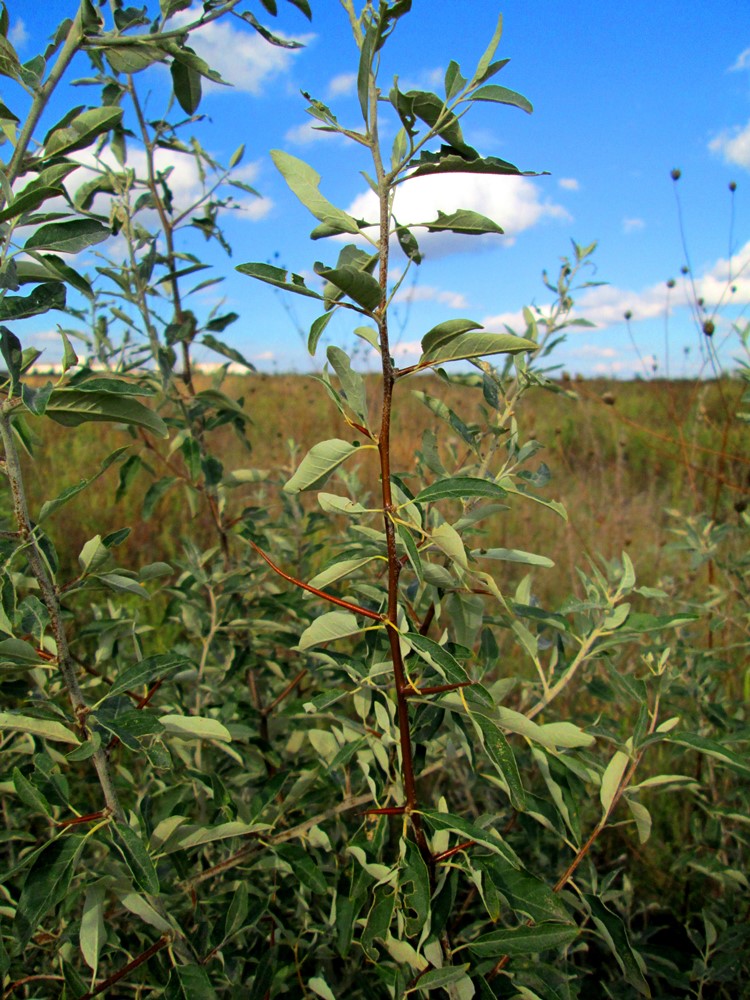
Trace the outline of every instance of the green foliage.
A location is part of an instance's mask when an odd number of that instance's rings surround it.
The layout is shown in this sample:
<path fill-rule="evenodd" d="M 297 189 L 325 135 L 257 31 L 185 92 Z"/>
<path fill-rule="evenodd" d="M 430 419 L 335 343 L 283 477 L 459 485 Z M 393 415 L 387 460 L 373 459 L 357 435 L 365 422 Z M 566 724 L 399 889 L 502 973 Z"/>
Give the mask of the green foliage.
<path fill-rule="evenodd" d="M 278 150 L 275 165 L 317 222 L 311 237 L 353 236 L 331 265 L 319 264 L 320 293 L 295 273 L 263 263 L 241 264 L 240 273 L 323 303 L 308 337 L 313 354 L 331 315 L 348 309 L 366 317 L 354 331 L 377 348 L 382 366 L 377 378 L 361 376 L 342 347 L 330 346 L 321 383 L 338 416 L 338 435 L 292 447 L 291 466 L 227 468 L 226 432 L 247 449 L 249 410 L 221 371 L 209 387 L 192 376 L 195 343 L 242 363 L 240 352 L 217 338 L 238 316 L 197 315 L 184 307 L 186 281 L 207 267 L 180 242 L 186 228 L 226 245 L 218 220 L 241 148 L 226 171 L 166 116 L 148 122 L 142 113 L 139 72 L 168 62 L 177 114 L 196 114 L 204 80 L 221 81 L 188 43 L 205 22 L 236 12 L 270 44 L 290 45 L 232 0 L 206 4 L 201 17 L 173 32 L 165 22 L 189 3 L 161 0 L 158 13 L 112 4 L 112 22 L 85 0 L 45 54 L 23 66 L 1 29 L 0 70 L 33 100 L 26 123 L 1 108 L 13 150 L 3 177 L 2 315 L 6 322 L 58 308 L 85 324 L 83 364 L 63 332 L 64 374 L 43 386 L 28 372 L 34 358 L 8 326 L 0 327 L 5 366 L 0 419 L 8 492 L 2 506 L 0 607 L 5 815 L 0 950 L 5 995 L 90 997 L 127 990 L 173 997 L 448 997 L 738 996 L 748 972 L 746 926 L 732 921 L 746 883 L 747 729 L 742 703 L 748 623 L 747 512 L 721 524 L 706 512 L 674 514 L 676 546 L 692 570 L 708 568 L 710 591 L 703 600 L 638 584 L 631 557 L 591 560 L 571 595 L 540 602 L 532 575 L 553 561 L 490 532 L 514 510 L 566 518 L 564 506 L 544 494 L 550 469 L 534 464 L 540 442 L 523 440 L 516 417 L 530 391 L 560 393 L 542 365 L 566 329 L 595 247 L 576 245 L 562 262 L 550 311 L 526 310 L 524 335 L 488 332 L 469 318 L 444 322 L 423 334 L 421 359 L 409 368 L 395 368 L 389 341 L 393 236 L 409 270 L 422 262 L 416 235 L 392 216 L 393 191 L 410 177 L 439 172 L 518 174 L 517 167 L 467 146 L 459 121 L 476 100 L 532 110 L 526 98 L 494 83 L 502 22 L 469 81 L 450 62 L 444 95 L 384 87 L 378 54 L 411 6 L 410 0 L 346 8 L 357 48 L 362 131 L 343 130 L 328 107 L 309 97 L 312 117 L 370 152 L 379 219 L 355 220 L 323 195 L 315 169 Z M 119 465 L 117 498 L 134 517 L 133 535 L 168 502 L 196 528 L 127 567 L 117 557 L 131 530 L 100 525 L 71 551 L 75 514 L 94 482 Z M 32 506 L 26 488 L 37 428 L 62 442 L 93 421 L 127 437 L 93 472 L 75 462 L 73 482 Z M 72 108 L 43 138 L 35 134 L 51 93 L 78 52 L 88 53 L 102 105 Z M 176 212 L 167 173 L 155 169 L 157 147 L 190 153 L 208 181 L 196 204 Z M 97 266 L 98 286 L 50 251 L 76 253 L 121 233 L 132 253 Z M 493 221 L 461 210 L 411 228 L 502 235 Z M 398 462 L 399 416 L 411 404 L 423 408 L 428 423 L 419 446 Z M 78 151 L 95 148 L 96 180 L 69 191 Z M 125 143 L 139 142 L 147 164 L 144 177 L 125 167 Z M 380 149 L 380 116 L 395 116 L 391 154 Z M 473 374 L 449 375 L 439 366 L 469 361 Z M 507 564 L 531 568 L 513 587 Z M 403 380 L 432 368 L 434 380 Z M 105 165 L 107 147 L 121 169 Z M 305 0 L 289 1 L 309 18 Z"/>

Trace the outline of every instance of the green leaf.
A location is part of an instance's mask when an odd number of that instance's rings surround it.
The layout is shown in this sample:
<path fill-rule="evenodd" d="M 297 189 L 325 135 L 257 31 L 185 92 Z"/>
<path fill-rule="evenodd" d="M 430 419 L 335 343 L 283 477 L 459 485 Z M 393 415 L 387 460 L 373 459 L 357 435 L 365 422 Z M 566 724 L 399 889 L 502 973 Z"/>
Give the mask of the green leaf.
<path fill-rule="evenodd" d="M 40 524 L 54 514 L 64 505 L 94 482 L 114 463 L 124 456 L 128 449 L 127 446 L 113 451 L 102 463 L 98 471 L 90 479 L 81 479 L 78 483 L 66 488 L 55 499 L 42 503 L 36 522 Z"/>
<path fill-rule="evenodd" d="M 448 966 L 432 969 L 419 976 L 414 986 L 407 990 L 405 995 L 421 991 L 429 991 L 445 987 L 451 984 L 467 979 L 467 972 L 469 964 L 458 966 Z"/>
<path fill-rule="evenodd" d="M 547 557 L 517 549 L 495 548 L 489 549 L 476 549 L 471 552 L 473 556 L 492 559 L 537 566 L 548 568 L 554 567 L 555 563 Z"/>
<path fill-rule="evenodd" d="M 109 106 L 86 110 L 79 114 L 63 127 L 54 130 L 45 142 L 45 159 L 86 148 L 93 143 L 96 138 L 120 124 L 123 114 L 122 108 Z"/>
<path fill-rule="evenodd" d="M 170 845 L 170 849 L 174 850 L 178 849 L 184 850 L 214 842 L 235 837 L 247 836 L 249 834 L 268 829 L 268 825 L 261 823 L 246 823 L 238 821 L 232 821 L 214 826 L 182 828 L 179 834 Z"/>
<path fill-rule="evenodd" d="M 460 335 L 470 331 L 482 329 L 481 325 L 470 319 L 452 319 L 441 323 L 430 329 L 421 340 L 422 354 L 426 354 L 451 341 Z"/>
<path fill-rule="evenodd" d="M 517 107 L 528 113 L 533 113 L 533 108 L 530 102 L 522 95 L 512 90 L 496 85 L 487 85 L 477 90 L 471 94 L 469 99 L 472 101 L 484 101 L 500 103 Z"/>
<path fill-rule="evenodd" d="M 367 426 L 368 420 L 368 413 L 365 383 L 362 375 L 352 369 L 350 359 L 344 351 L 334 345 L 327 349 L 327 357 L 338 377 L 343 395 L 348 405 L 356 416 Z"/>
<path fill-rule="evenodd" d="M 613 801 L 629 763 L 629 758 L 627 754 L 617 750 L 608 763 L 601 780 L 600 797 L 604 816 L 607 816 L 611 808 Z"/>
<path fill-rule="evenodd" d="M 479 213 L 469 210 L 461 209 L 448 214 L 438 211 L 438 218 L 432 222 L 418 223 L 413 223 L 413 227 L 427 228 L 428 232 L 438 232 L 449 231 L 460 234 L 469 235 L 481 235 L 491 233 L 504 235 L 504 231 L 499 225 L 489 218 Z"/>
<path fill-rule="evenodd" d="M 496 959 L 503 955 L 514 957 L 522 955 L 535 955 L 548 950 L 567 947 L 578 937 L 579 931 L 577 927 L 556 923 L 545 922 L 532 926 L 522 926 L 498 930 L 481 936 L 470 943 L 469 948 L 472 953 L 481 958 L 491 958 Z"/>
<path fill-rule="evenodd" d="M 55 742 L 60 742 L 78 745 L 80 741 L 74 732 L 55 720 L 39 719 L 24 715 L 2 712 L 0 716 L 0 731 L 11 731 L 24 732 Z"/>
<path fill-rule="evenodd" d="M 456 476 L 446 479 L 440 480 L 421 490 L 414 499 L 414 503 L 422 503 L 433 502 L 443 499 L 458 499 L 479 497 L 495 499 L 507 497 L 507 492 L 491 480 L 465 476 Z M 486 550 L 477 550 L 482 554 L 486 554 Z M 495 551 L 511 551 L 509 550 L 491 550 Z"/>
<path fill-rule="evenodd" d="M 379 557 L 375 555 L 368 555 L 368 556 L 351 559 L 340 560 L 331 564 L 307 582 L 317 589 L 322 589 L 343 577 L 349 577 L 357 570 Z"/>
<path fill-rule="evenodd" d="M 14 923 L 14 930 L 21 949 L 25 949 L 40 923 L 49 911 L 59 903 L 67 894 L 83 844 L 83 838 L 68 835 L 61 837 L 45 845 L 37 856 L 28 874 L 19 898 Z"/>
<path fill-rule="evenodd" d="M 499 727 L 490 719 L 479 713 L 472 711 L 470 716 L 481 736 L 483 744 L 488 755 L 508 785 L 511 804 L 517 811 L 524 811 L 526 807 L 526 797 L 515 757 L 509 743 Z"/>
<path fill-rule="evenodd" d="M 469 676 L 460 664 L 447 650 L 434 640 L 417 633 L 409 632 L 401 636 L 402 640 L 423 660 L 435 670 L 450 684 L 468 684 L 470 680 Z"/>
<path fill-rule="evenodd" d="M 324 614 L 314 620 L 312 624 L 305 629 L 300 637 L 297 648 L 303 651 L 321 643 L 333 641 L 343 637 L 361 632 L 363 627 L 353 613 L 342 611 L 332 611 Z"/>
<path fill-rule="evenodd" d="M 75 388 L 62 388 L 52 391 L 46 410 L 46 415 L 64 426 L 77 426 L 86 422 L 112 422 L 143 427 L 159 437 L 168 437 L 167 427 L 158 415 L 139 401 L 130 396 L 110 391 L 94 391 Z"/>
<path fill-rule="evenodd" d="M 0 213 L 0 223 L 18 217 L 27 212 L 32 212 L 47 200 L 61 195 L 61 187 L 30 187 L 20 192 Z"/>
<path fill-rule="evenodd" d="M 319 340 L 333 315 L 333 311 L 330 311 L 318 317 L 314 320 L 311 326 L 308 338 L 308 350 L 311 356 L 314 356 Z"/>
<path fill-rule="evenodd" d="M 44 224 L 32 234 L 23 246 L 25 250 L 43 249 L 74 254 L 90 246 L 100 243 L 111 235 L 109 227 L 93 219 L 81 219 L 64 222 Z"/>
<path fill-rule="evenodd" d="M 197 110 L 201 100 L 202 94 L 201 75 L 193 68 L 184 61 L 174 58 L 171 64 L 170 69 L 175 97 L 183 110 L 187 115 L 193 115 Z"/>
<path fill-rule="evenodd" d="M 490 42 L 480 60 L 474 75 L 471 81 L 472 86 L 482 82 L 491 64 L 502 36 L 503 26 L 503 16 L 499 15 L 496 27 Z"/>
<path fill-rule="evenodd" d="M 514 867 L 519 867 L 519 863 L 513 851 L 498 835 L 479 826 L 461 817 L 451 814 L 428 810 L 419 810 L 420 814 L 424 817 L 429 826 L 436 831 L 449 831 L 458 834 L 462 840 L 470 839 L 498 854 Z"/>
<path fill-rule="evenodd" d="M 308 288 L 300 275 L 290 272 L 285 269 L 262 263 L 245 263 L 234 268 L 239 272 L 285 290 L 316 299 L 323 299 L 322 295 Z M 287 280 L 287 275 L 290 275 L 290 280 Z"/>
<path fill-rule="evenodd" d="M 366 924 L 360 940 L 361 946 L 367 957 L 374 961 L 378 960 L 379 954 L 373 943 L 377 939 L 384 940 L 388 933 L 394 910 L 396 898 L 396 887 L 386 884 L 377 886 L 373 895 L 373 902 L 367 917 Z"/>
<path fill-rule="evenodd" d="M 157 679 L 164 680 L 181 670 L 187 669 L 195 665 L 187 657 L 173 653 L 154 655 L 146 658 L 121 670 L 115 679 L 106 697 L 112 697 L 129 690 L 137 690 Z"/>
<path fill-rule="evenodd" d="M 325 895 L 328 890 L 328 884 L 322 871 L 303 848 L 293 845 L 280 845 L 274 848 L 276 854 L 289 865 L 298 881 L 316 894 Z"/>
<path fill-rule="evenodd" d="M 403 859 L 399 873 L 399 885 L 400 903 L 404 918 L 407 937 L 413 937 L 421 931 L 430 914 L 430 900 L 431 896 L 429 872 L 417 845 L 409 840 L 402 840 Z"/>
<path fill-rule="evenodd" d="M 330 439 L 313 446 L 307 454 L 291 478 L 284 485 L 283 490 L 289 494 L 322 487 L 337 467 L 359 450 L 358 445 L 339 439 Z"/>
<path fill-rule="evenodd" d="M 87 891 L 84 903 L 79 935 L 80 949 L 85 962 L 92 971 L 92 976 L 96 977 L 100 952 L 107 936 L 104 915 L 105 887 L 100 883 L 94 883 Z"/>
<path fill-rule="evenodd" d="M 154 896 L 160 889 L 158 876 L 152 860 L 144 843 L 138 833 L 125 824 L 119 823 L 112 823 L 109 828 L 112 835 L 112 842 L 122 856 L 133 877 L 135 884 L 143 891 Z"/>
<path fill-rule="evenodd" d="M 570 916 L 558 893 L 540 879 L 532 875 L 528 871 L 508 865 L 503 859 L 496 856 L 489 858 L 476 858 L 473 863 L 482 871 L 484 879 L 489 879 L 514 912 L 524 914 L 535 922 L 554 921 L 571 922 Z"/>
<path fill-rule="evenodd" d="M 165 60 L 165 52 L 163 48 L 156 44 L 144 41 L 139 41 L 138 46 L 112 43 L 108 42 L 104 48 L 105 55 L 114 73 L 134 74 L 154 64 Z"/>
<path fill-rule="evenodd" d="M 641 958 L 632 947 L 625 927 L 619 915 L 611 910 L 595 895 L 584 893 L 583 897 L 590 909 L 593 920 L 616 960 L 623 974 L 624 979 L 643 996 L 650 997 L 651 991 L 644 977 L 644 967 Z"/>
<path fill-rule="evenodd" d="M 0 319 L 5 320 L 16 321 L 45 313 L 52 309 L 64 310 L 66 305 L 66 292 L 64 284 L 60 282 L 46 282 L 35 287 L 28 296 L 5 295 L 0 301 Z"/>
<path fill-rule="evenodd" d="M 171 968 L 167 985 L 164 991 L 164 1000 L 216 1000 L 216 994 L 211 984 L 207 971 L 203 966 L 195 965 L 178 965 Z"/>
<path fill-rule="evenodd" d="M 222 742 L 231 742 L 231 735 L 228 729 L 216 719 L 196 716 L 186 716 L 174 714 L 159 716 L 159 721 L 164 727 L 166 734 L 176 736 L 185 739 L 201 739 L 218 740 Z"/>
<path fill-rule="evenodd" d="M 293 192 L 313 216 L 339 233 L 359 234 L 359 227 L 356 221 L 345 212 L 332 204 L 319 192 L 320 175 L 311 167 L 303 161 L 280 150 L 272 150 L 270 155 L 274 163 Z"/>
<path fill-rule="evenodd" d="M 319 273 L 325 279 L 343 292 L 364 309 L 372 312 L 380 305 L 382 297 L 382 291 L 377 280 L 369 274 L 355 266 L 345 265 L 341 267 L 330 269 L 320 269 Z"/>
<path fill-rule="evenodd" d="M 14 767 L 12 773 L 12 781 L 19 799 L 29 808 L 33 811 L 49 817 L 51 814 L 51 808 L 46 798 L 32 782 L 23 775 L 17 767 Z"/>
<path fill-rule="evenodd" d="M 440 152 L 423 151 L 418 158 L 411 161 L 409 179 L 420 176 L 447 173 L 465 173 L 506 176 L 527 176 L 527 173 L 523 173 L 513 164 L 495 157 L 468 159 L 456 153 L 449 147 L 443 147 Z"/>
<path fill-rule="evenodd" d="M 513 354 L 537 350 L 538 345 L 532 341 L 509 334 L 479 333 L 468 333 L 452 339 L 444 345 L 436 347 L 423 354 L 418 363 L 419 367 L 434 366 L 452 361 L 481 357 L 504 353 Z"/>
<path fill-rule="evenodd" d="M 719 742 L 698 734 L 688 733 L 680 733 L 667 738 L 669 742 L 692 749 L 712 757 L 739 774 L 750 775 L 750 766 L 745 755 L 738 754 Z"/>

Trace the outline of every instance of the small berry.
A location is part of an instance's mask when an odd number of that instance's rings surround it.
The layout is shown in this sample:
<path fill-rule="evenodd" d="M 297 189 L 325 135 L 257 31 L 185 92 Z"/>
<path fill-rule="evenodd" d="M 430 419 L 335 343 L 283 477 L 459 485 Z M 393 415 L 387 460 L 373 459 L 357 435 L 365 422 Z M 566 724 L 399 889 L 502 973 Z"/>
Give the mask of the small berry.
<path fill-rule="evenodd" d="M 676 283 L 674 279 L 669 279 L 666 283 L 666 284 L 669 289 L 673 289 L 674 288 Z"/>
<path fill-rule="evenodd" d="M 689 268 L 685 265 L 684 264 L 681 268 L 681 273 L 686 276 L 689 272 Z"/>
<path fill-rule="evenodd" d="M 624 319 L 629 322 L 632 317 L 632 312 L 628 309 L 624 314 Z"/>
<path fill-rule="evenodd" d="M 715 326 L 712 320 L 706 320 L 703 325 L 703 332 L 706 336 L 710 337 L 714 335 L 715 330 Z"/>
<path fill-rule="evenodd" d="M 735 192 L 737 187 L 736 182 L 732 181 L 729 184 L 729 188 L 730 192 L 734 193 Z"/>
<path fill-rule="evenodd" d="M 670 175 L 673 181 L 678 181 L 681 176 L 681 171 L 675 167 L 671 172 Z"/>

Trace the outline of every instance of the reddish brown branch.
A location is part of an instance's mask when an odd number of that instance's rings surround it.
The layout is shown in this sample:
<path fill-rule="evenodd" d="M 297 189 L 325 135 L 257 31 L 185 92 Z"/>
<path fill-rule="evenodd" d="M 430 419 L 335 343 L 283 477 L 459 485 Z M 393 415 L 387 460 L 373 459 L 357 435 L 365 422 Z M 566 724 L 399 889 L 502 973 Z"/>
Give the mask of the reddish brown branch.
<path fill-rule="evenodd" d="M 153 945 L 111 976 L 97 984 L 93 989 L 82 996 L 77 1000 L 91 1000 L 114 985 L 171 943 L 173 939 L 172 933 L 164 933 Z"/>
<path fill-rule="evenodd" d="M 320 598 L 350 611 L 381 623 L 386 620 L 383 615 L 326 593 L 286 573 L 272 561 L 268 555 L 251 539 L 246 539 L 249 543 L 273 571 L 290 583 Z"/>

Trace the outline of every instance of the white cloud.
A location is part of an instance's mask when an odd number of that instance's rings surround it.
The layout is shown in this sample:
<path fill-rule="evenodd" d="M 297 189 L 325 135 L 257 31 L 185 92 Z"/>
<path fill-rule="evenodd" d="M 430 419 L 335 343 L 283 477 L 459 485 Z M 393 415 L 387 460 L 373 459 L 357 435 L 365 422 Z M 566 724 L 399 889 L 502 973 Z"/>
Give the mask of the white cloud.
<path fill-rule="evenodd" d="M 413 90 L 417 90 L 421 91 L 428 90 L 432 91 L 443 85 L 445 76 L 445 70 L 441 67 L 433 68 L 420 71 L 416 76 L 402 79 L 399 79 L 398 84 L 399 89 L 403 94 Z"/>
<path fill-rule="evenodd" d="M 623 219 L 623 231 L 627 234 L 644 229 L 645 227 L 645 223 L 643 219 L 635 217 L 627 217 Z"/>
<path fill-rule="evenodd" d="M 410 303 L 430 301 L 435 301 L 454 309 L 465 309 L 468 305 L 468 300 L 464 294 L 446 290 L 442 290 L 432 286 L 423 285 L 399 290 L 394 299 L 398 303 Z"/>
<path fill-rule="evenodd" d="M 17 18 L 10 27 L 8 38 L 12 45 L 17 49 L 23 47 L 30 35 L 22 18 Z"/>
<path fill-rule="evenodd" d="M 328 83 L 327 94 L 328 98 L 339 96 L 348 95 L 353 93 L 356 87 L 357 77 L 357 73 L 344 73 L 336 76 Z"/>
<path fill-rule="evenodd" d="M 726 129 L 709 142 L 709 148 L 712 152 L 719 153 L 727 162 L 735 164 L 746 169 L 750 169 L 750 120 L 744 127 L 738 126 L 732 129 Z"/>
<path fill-rule="evenodd" d="M 750 69 L 750 48 L 746 48 L 737 58 L 734 64 L 730 67 L 729 72 Z"/>
<path fill-rule="evenodd" d="M 289 49 L 269 44 L 255 30 L 239 30 L 233 25 L 240 22 L 236 19 L 225 18 L 204 25 L 191 35 L 190 44 L 212 69 L 217 70 L 225 80 L 238 90 L 256 95 L 261 93 L 266 83 L 278 75 L 289 71 L 295 55 L 299 50 Z M 201 8 L 193 8 L 179 13 L 169 21 L 169 27 L 178 27 L 196 20 L 201 14 Z M 297 41 L 305 44 L 316 36 L 309 34 L 295 37 Z M 219 89 L 219 85 L 214 85 L 203 80 L 204 89 Z M 283 33 L 276 31 L 278 37 L 287 38 Z"/>
<path fill-rule="evenodd" d="M 252 355 L 252 359 L 255 361 L 274 361 L 276 358 L 276 353 L 270 350 L 262 352 Z"/>
<path fill-rule="evenodd" d="M 559 187 L 565 190 L 576 191 L 580 190 L 580 185 L 578 180 L 574 178 L 559 178 L 558 183 Z"/>
<path fill-rule="evenodd" d="M 407 181 L 396 190 L 394 207 L 396 219 L 403 225 L 435 221 L 438 210 L 448 213 L 461 209 L 469 209 L 487 216 L 503 228 L 506 235 L 468 236 L 449 233 L 429 233 L 420 228 L 416 234 L 420 247 L 433 258 L 456 252 L 476 250 L 490 241 L 496 246 L 500 239 L 506 245 L 512 243 L 518 234 L 548 218 L 570 221 L 568 211 L 550 200 L 541 200 L 539 187 L 527 178 L 464 174 L 423 176 Z M 375 220 L 378 214 L 378 203 L 374 192 L 368 191 L 357 197 L 347 210 L 356 219 Z"/>
<path fill-rule="evenodd" d="M 522 334 L 526 328 L 526 324 L 522 309 L 512 311 L 508 311 L 498 314 L 491 315 L 483 318 L 481 322 L 483 326 L 490 330 L 503 330 L 506 326 L 511 328 L 515 333 Z"/>

